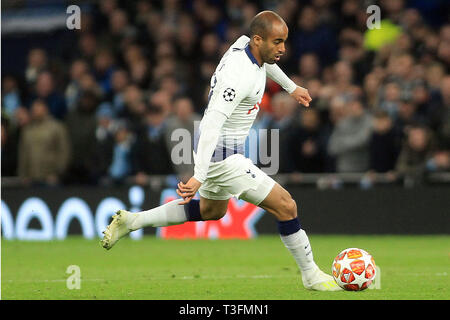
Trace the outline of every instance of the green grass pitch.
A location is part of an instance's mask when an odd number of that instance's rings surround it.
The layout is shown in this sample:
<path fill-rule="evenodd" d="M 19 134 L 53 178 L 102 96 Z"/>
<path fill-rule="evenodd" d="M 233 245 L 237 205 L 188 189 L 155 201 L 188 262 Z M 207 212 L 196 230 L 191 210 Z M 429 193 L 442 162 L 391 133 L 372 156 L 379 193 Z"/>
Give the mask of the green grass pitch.
<path fill-rule="evenodd" d="M 2 241 L 1 282 L 2 299 L 100 299 L 203 300 L 242 299 L 259 300 L 364 299 L 430 299 L 449 300 L 450 274 L 450 236 L 349 236 L 309 235 L 316 262 L 325 271 L 330 273 L 332 259 L 342 250 L 349 247 L 359 247 L 370 252 L 381 269 L 381 288 L 359 292 L 313 292 L 302 288 L 300 275 L 293 259 L 278 237 L 265 235 L 251 240 L 164 240 L 149 236 L 139 241 L 124 239 L 108 252 L 101 247 L 98 240 L 86 240 L 79 237 L 71 237 L 62 241 L 40 242 Z M 69 276 L 66 272 L 69 265 L 78 265 L 81 273 L 81 286 L 79 290 L 67 288 L 66 281 Z"/>

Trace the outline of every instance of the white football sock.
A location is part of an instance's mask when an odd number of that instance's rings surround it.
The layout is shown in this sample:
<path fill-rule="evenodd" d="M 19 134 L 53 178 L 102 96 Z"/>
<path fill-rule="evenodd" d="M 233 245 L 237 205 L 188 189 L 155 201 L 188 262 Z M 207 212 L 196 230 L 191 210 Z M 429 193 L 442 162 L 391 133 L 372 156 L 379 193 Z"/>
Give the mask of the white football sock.
<path fill-rule="evenodd" d="M 133 231 L 141 228 L 150 226 L 155 227 L 161 227 L 179 224 L 181 224 L 187 221 L 184 205 L 177 204 L 184 199 L 177 199 L 155 208 L 145 211 L 135 213 L 136 217 L 132 223 L 130 227 Z"/>
<path fill-rule="evenodd" d="M 300 230 L 292 234 L 288 235 L 279 235 L 282 241 L 286 247 L 292 254 L 299 268 L 303 275 L 307 277 L 310 273 L 314 271 L 318 268 L 313 258 L 312 248 L 311 248 L 309 240 L 304 230 L 300 228 Z"/>

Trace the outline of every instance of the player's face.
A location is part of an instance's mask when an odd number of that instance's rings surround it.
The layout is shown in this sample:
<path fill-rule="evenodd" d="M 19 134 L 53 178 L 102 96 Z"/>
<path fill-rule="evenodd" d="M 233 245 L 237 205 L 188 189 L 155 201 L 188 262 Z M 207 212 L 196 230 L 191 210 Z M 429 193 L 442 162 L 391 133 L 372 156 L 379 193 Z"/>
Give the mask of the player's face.
<path fill-rule="evenodd" d="M 285 52 L 285 42 L 288 36 L 288 29 L 286 24 L 280 22 L 276 22 L 272 24 L 272 29 L 267 38 L 263 40 L 260 49 L 260 53 L 262 60 L 266 63 L 270 64 L 277 63 Z"/>

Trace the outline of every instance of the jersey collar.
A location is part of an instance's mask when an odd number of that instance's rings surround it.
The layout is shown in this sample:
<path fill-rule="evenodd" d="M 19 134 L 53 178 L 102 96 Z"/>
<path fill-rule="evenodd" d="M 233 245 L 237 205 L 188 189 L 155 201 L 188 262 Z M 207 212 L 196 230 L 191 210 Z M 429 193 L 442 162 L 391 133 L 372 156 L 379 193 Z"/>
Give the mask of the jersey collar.
<path fill-rule="evenodd" d="M 256 59 L 252 53 L 251 53 L 249 44 L 248 42 L 246 48 L 245 46 L 245 51 L 250 60 L 259 67 L 261 67 Z"/>

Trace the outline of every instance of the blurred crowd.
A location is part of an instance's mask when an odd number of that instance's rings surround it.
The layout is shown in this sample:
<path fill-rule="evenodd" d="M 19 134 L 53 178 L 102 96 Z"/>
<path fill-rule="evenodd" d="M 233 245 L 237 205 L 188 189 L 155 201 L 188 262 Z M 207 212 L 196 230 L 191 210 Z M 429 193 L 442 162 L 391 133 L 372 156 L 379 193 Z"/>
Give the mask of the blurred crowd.
<path fill-rule="evenodd" d="M 183 128 L 194 134 L 194 121 L 200 120 L 207 103 L 210 79 L 222 55 L 237 38 L 246 33 L 250 21 L 260 10 L 271 9 L 281 15 L 289 26 L 287 52 L 278 65 L 299 85 L 308 88 L 313 100 L 310 108 L 302 107 L 269 78 L 255 128 L 279 129 L 280 173 L 362 172 L 372 174 L 383 173 L 398 176 L 423 177 L 427 172 L 450 171 L 450 24 L 431 21 L 419 8 L 409 7 L 406 0 L 384 0 L 375 2 L 381 10 L 381 29 L 367 29 L 367 4 L 361 0 L 261 1 L 230 0 L 226 1 L 191 0 L 137 1 L 101 0 L 88 10 L 82 10 L 81 29 L 77 32 L 77 44 L 67 57 L 54 56 L 38 46 L 29 50 L 26 69 L 19 75 L 2 74 L 1 176 L 18 176 L 25 182 L 49 184 L 96 184 L 109 181 L 120 182 L 129 179 L 141 184 L 147 183 L 152 175 L 175 175 L 182 180 L 193 173 L 193 164 L 175 164 L 171 159 L 172 149 L 177 142 L 171 140 L 174 129 Z"/>

